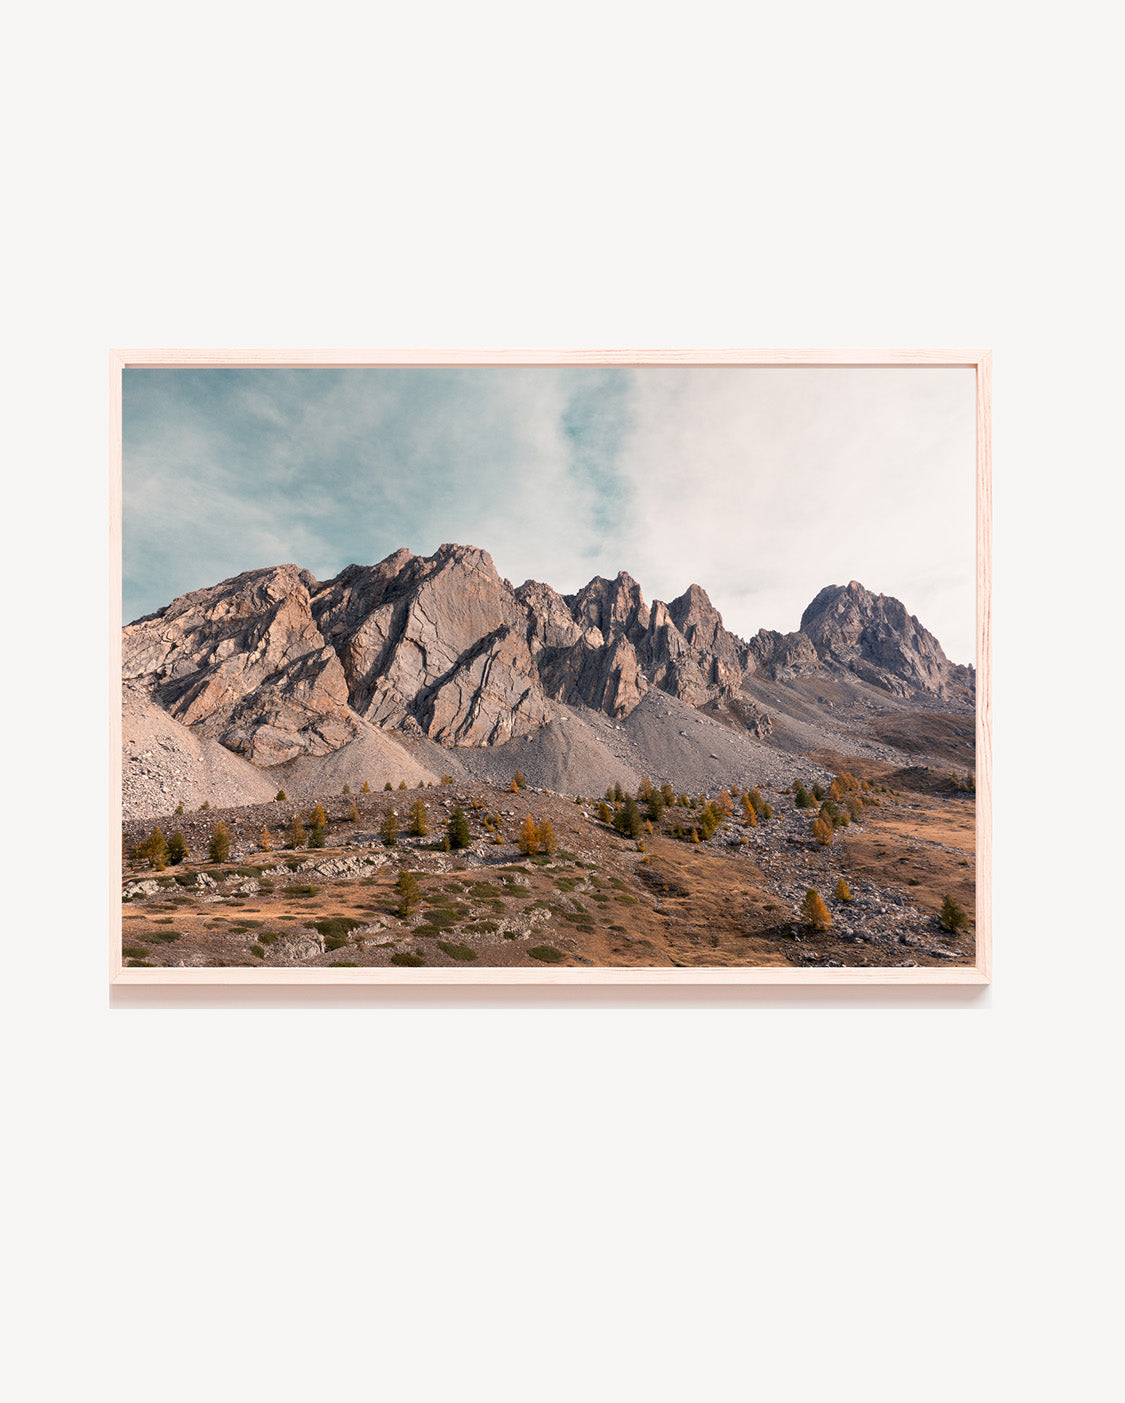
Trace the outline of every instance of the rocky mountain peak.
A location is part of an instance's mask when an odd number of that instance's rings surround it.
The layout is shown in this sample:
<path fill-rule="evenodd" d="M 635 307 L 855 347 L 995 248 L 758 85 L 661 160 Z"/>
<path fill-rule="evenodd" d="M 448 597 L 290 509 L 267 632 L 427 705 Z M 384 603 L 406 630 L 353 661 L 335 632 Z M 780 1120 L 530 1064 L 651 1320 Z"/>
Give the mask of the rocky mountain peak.
<path fill-rule="evenodd" d="M 936 638 L 895 597 L 874 594 L 853 579 L 847 586 L 828 586 L 821 590 L 803 613 L 799 630 L 811 641 L 821 661 L 844 666 L 860 676 L 896 691 L 912 688 L 940 695 L 945 693 L 953 669 Z"/>

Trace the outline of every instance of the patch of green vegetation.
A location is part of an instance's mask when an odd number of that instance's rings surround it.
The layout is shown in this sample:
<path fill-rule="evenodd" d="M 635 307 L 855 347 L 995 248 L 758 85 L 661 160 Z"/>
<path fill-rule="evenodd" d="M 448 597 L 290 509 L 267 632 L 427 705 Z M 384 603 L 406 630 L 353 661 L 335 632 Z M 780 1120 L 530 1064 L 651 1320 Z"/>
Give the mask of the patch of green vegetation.
<path fill-rule="evenodd" d="M 333 952 L 342 948 L 349 944 L 347 937 L 341 936 L 325 937 L 325 950 L 328 952 Z"/>
<path fill-rule="evenodd" d="M 162 876 L 155 879 L 161 888 L 168 888 L 174 885 L 175 881 L 174 876 Z"/>
<path fill-rule="evenodd" d="M 518 937 L 516 933 L 509 931 L 505 931 L 503 938 L 507 940 L 516 940 Z"/>
<path fill-rule="evenodd" d="M 260 959 L 265 959 L 265 950 L 262 945 L 255 943 L 251 948 L 251 954 Z"/>
<path fill-rule="evenodd" d="M 160 944 L 169 944 L 173 943 L 181 938 L 181 933 L 173 931 L 163 932 L 145 932 L 145 936 L 151 943 Z"/>
<path fill-rule="evenodd" d="M 562 910 L 559 913 L 562 919 L 573 924 L 589 924 L 590 920 L 589 913 L 585 911 L 578 912 Z"/>
<path fill-rule="evenodd" d="M 484 934 L 495 933 L 499 928 L 498 922 L 490 920 L 480 920 L 471 923 L 465 927 L 465 933 Z"/>
<path fill-rule="evenodd" d="M 270 945 L 276 943 L 279 938 L 278 932 L 262 932 L 259 937 L 260 942 L 264 945 Z"/>
<path fill-rule="evenodd" d="M 613 899 L 620 904 L 630 906 L 634 906 L 638 904 L 638 898 L 624 894 L 618 894 Z"/>
<path fill-rule="evenodd" d="M 314 929 L 323 936 L 336 938 L 347 935 L 353 930 L 361 926 L 363 922 L 356 918 L 336 914 L 312 923 Z"/>
<path fill-rule="evenodd" d="M 555 886 L 562 891 L 567 892 L 571 892 L 579 886 L 579 879 L 563 877 L 559 877 L 555 878 Z"/>
<path fill-rule="evenodd" d="M 609 879 L 610 884 L 620 890 L 628 890 L 628 883 L 619 877 L 613 877 Z"/>
<path fill-rule="evenodd" d="M 471 892 L 471 899 L 476 903 L 481 903 L 488 899 L 496 899 L 503 895 L 502 888 L 490 882 L 482 881 L 471 885 L 465 889 Z"/>
<path fill-rule="evenodd" d="M 609 925 L 609 930 L 613 932 L 624 932 L 627 928 L 623 925 L 617 924 Z"/>
<path fill-rule="evenodd" d="M 283 888 L 284 894 L 293 896 L 306 897 L 315 896 L 318 892 L 319 888 L 309 885 L 290 885 Z"/>
<path fill-rule="evenodd" d="M 536 946 L 528 950 L 529 956 L 541 962 L 548 963 L 561 963 L 565 957 L 562 952 L 553 947 L 547 946 Z"/>
<path fill-rule="evenodd" d="M 150 953 L 145 946 L 122 945 L 122 956 L 131 959 L 142 959 Z"/>
<path fill-rule="evenodd" d="M 194 885 L 195 881 L 195 874 L 191 872 L 183 872 L 185 873 L 176 874 L 173 879 L 176 884 L 182 887 L 186 887 Z"/>
<path fill-rule="evenodd" d="M 152 962 L 136 959 L 130 959 L 126 961 L 126 967 L 131 968 L 151 968 L 155 967 Z"/>
<path fill-rule="evenodd" d="M 478 959 L 477 952 L 470 947 L 460 943 L 439 940 L 435 943 L 441 951 L 451 958 L 466 962 Z"/>
<path fill-rule="evenodd" d="M 397 952 L 391 956 L 391 964 L 399 966 L 417 967 L 423 966 L 427 963 L 424 958 L 418 955 L 408 952 Z"/>

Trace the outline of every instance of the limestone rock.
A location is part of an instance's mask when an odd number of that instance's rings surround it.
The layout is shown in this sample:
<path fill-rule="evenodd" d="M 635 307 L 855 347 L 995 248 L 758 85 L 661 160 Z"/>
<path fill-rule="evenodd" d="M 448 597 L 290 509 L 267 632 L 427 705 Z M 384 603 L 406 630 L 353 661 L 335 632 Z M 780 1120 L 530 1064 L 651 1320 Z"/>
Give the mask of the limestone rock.
<path fill-rule="evenodd" d="M 861 678 L 904 696 L 914 690 L 941 696 L 959 682 L 939 643 L 897 599 L 871 593 L 855 580 L 844 587 L 829 586 L 819 592 L 802 615 L 801 631 L 809 638 L 822 661 L 844 666 Z"/>

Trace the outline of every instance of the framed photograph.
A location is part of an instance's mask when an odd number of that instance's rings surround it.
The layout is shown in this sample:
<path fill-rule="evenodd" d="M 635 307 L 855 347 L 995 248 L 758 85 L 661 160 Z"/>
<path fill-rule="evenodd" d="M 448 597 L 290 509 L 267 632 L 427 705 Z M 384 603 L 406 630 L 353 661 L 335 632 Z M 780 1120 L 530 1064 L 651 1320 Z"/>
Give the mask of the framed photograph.
<path fill-rule="evenodd" d="M 111 475 L 120 615 L 112 627 L 114 854 L 110 971 L 113 984 L 728 983 L 986 984 L 991 979 L 989 654 L 990 358 L 986 351 L 122 351 L 111 353 Z"/>

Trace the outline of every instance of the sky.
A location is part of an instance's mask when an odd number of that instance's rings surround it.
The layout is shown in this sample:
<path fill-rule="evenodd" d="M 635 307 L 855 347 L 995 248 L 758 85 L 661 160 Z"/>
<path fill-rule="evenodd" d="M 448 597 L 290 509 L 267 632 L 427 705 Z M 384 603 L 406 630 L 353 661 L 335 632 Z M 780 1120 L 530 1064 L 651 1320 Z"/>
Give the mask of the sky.
<path fill-rule="evenodd" d="M 762 627 L 790 632 L 821 587 L 853 581 L 900 599 L 958 663 L 974 656 L 974 375 L 970 368 L 461 367 L 417 369 L 130 369 L 123 372 L 123 619 L 133 620 L 190 591 L 254 568 L 292 562 L 327 580 L 351 563 L 374 564 L 402 546 L 427 556 L 445 541 L 484 548 L 513 586 L 534 578 L 570 594 L 596 575 L 632 574 L 648 600 L 672 600 L 692 583 L 703 585 L 731 631 L 747 639 Z"/>

